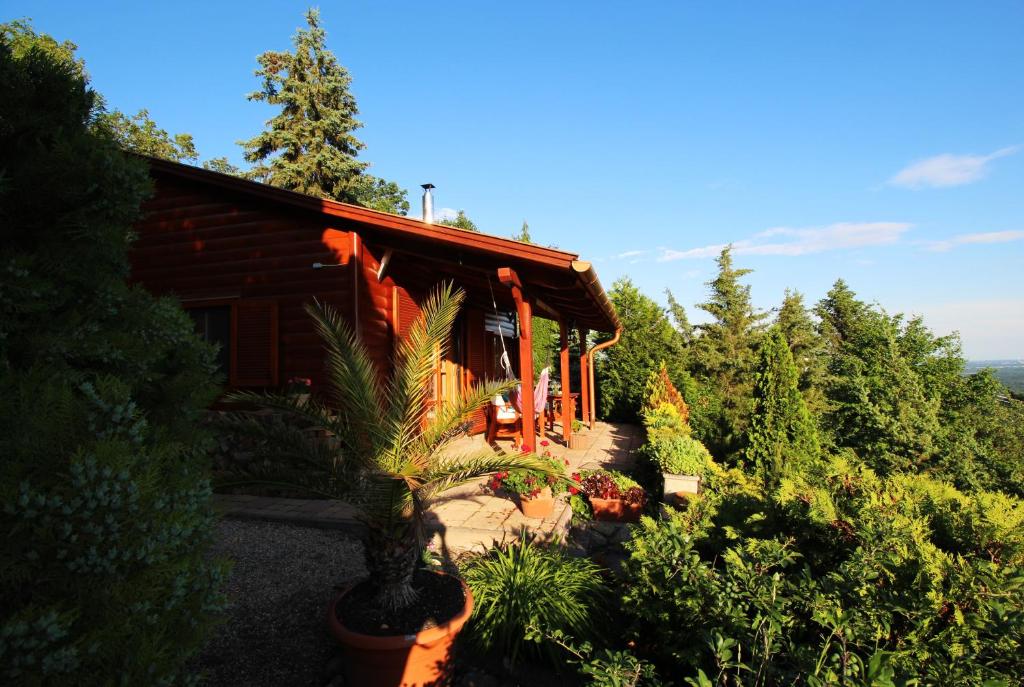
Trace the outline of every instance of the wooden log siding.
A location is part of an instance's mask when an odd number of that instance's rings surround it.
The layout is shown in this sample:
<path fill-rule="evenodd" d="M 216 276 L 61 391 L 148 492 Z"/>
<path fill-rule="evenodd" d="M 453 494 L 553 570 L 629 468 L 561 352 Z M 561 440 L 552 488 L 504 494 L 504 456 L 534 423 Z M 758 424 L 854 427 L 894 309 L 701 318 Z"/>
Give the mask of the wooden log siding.
<path fill-rule="evenodd" d="M 324 376 L 323 345 L 304 306 L 315 298 L 332 305 L 346 317 L 353 318 L 354 288 L 352 252 L 353 235 L 341 220 L 303 212 L 181 179 L 157 177 L 155 195 L 143 205 L 143 217 L 135 226 L 138 237 L 132 251 L 132 279 L 156 294 L 176 295 L 187 309 L 191 304 L 212 303 L 232 305 L 235 325 L 234 352 L 235 364 L 230 381 L 239 386 L 279 386 L 294 376 L 313 378 L 315 387 L 322 387 Z M 390 348 L 386 319 L 362 324 L 377 347 Z M 311 267 L 314 262 L 346 266 L 315 270 Z M 380 299 L 379 292 L 370 293 L 366 307 Z M 363 263 L 364 270 L 376 269 L 374 259 Z"/>

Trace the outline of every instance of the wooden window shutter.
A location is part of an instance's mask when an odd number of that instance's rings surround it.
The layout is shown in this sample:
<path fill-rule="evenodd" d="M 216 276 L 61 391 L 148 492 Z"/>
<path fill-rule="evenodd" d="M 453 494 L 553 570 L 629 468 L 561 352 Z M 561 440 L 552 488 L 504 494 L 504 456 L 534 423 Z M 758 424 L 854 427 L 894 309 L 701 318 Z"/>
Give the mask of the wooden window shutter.
<path fill-rule="evenodd" d="M 278 386 L 278 311 L 276 302 L 260 301 L 241 301 L 235 304 L 234 311 L 232 346 L 231 385 L 236 387 L 269 386 Z"/>
<path fill-rule="evenodd" d="M 413 323 L 420 315 L 421 310 L 416 300 L 404 288 L 396 287 L 397 295 L 395 306 L 395 319 L 397 323 L 396 330 L 399 339 L 404 339 L 410 330 Z"/>
<path fill-rule="evenodd" d="M 487 340 L 488 334 L 485 330 L 483 313 L 478 310 L 471 309 L 466 311 L 465 318 L 466 341 L 465 358 L 469 374 L 468 381 L 470 385 L 482 384 L 487 378 Z M 478 433 L 486 431 L 486 407 L 474 413 L 471 419 L 471 433 Z"/>

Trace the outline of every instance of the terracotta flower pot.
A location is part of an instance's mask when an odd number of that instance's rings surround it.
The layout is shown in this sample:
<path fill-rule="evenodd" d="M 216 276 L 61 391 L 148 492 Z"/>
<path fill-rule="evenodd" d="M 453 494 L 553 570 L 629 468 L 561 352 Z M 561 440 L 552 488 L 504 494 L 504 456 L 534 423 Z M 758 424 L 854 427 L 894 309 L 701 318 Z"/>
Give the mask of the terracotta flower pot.
<path fill-rule="evenodd" d="M 473 599 L 470 589 L 460 580 L 466 599 L 464 607 L 454 618 L 439 626 L 427 629 L 413 635 L 377 636 L 359 633 L 346 628 L 337 617 L 336 605 L 352 588 L 345 589 L 330 602 L 327 615 L 330 630 L 343 648 L 346 684 L 370 687 L 419 687 L 449 685 L 451 680 L 450 652 L 456 636 L 470 617 L 473 607 Z"/>
<path fill-rule="evenodd" d="M 550 487 L 544 487 L 537 496 L 519 495 L 519 502 L 520 508 L 524 516 L 530 518 L 546 518 L 553 514 L 554 501 Z"/>
<path fill-rule="evenodd" d="M 620 499 L 606 499 L 591 497 L 589 499 L 595 520 L 611 522 L 638 522 L 642 511 L 641 503 L 627 503 Z"/>

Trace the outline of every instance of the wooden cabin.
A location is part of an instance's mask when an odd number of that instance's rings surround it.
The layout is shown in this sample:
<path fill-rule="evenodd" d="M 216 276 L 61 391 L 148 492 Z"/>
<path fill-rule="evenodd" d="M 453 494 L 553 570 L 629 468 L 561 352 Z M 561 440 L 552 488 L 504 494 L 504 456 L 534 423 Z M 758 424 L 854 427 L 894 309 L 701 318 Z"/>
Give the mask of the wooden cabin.
<path fill-rule="evenodd" d="M 388 373 L 395 345 L 419 312 L 418 303 L 435 284 L 450 279 L 468 294 L 447 356 L 438 362 L 433 388 L 434 400 L 446 398 L 478 380 L 503 377 L 499 364 L 503 343 L 524 383 L 523 432 L 533 437 L 531 332 L 533 314 L 559 322 L 562 340 L 561 370 L 551 372 L 561 383 L 567 411 L 570 389 L 579 394 L 583 422 L 593 421 L 592 350 L 569 351 L 569 330 L 579 330 L 578 340 L 586 343 L 588 331 L 619 332 L 618 318 L 592 267 L 576 254 L 325 200 L 169 161 L 147 158 L 155 184 L 155 195 L 144 204 L 131 257 L 133 280 L 155 293 L 175 295 L 196 322 L 197 332 L 221 346 L 220 364 L 231 388 L 280 388 L 293 378 L 312 378 L 314 391 L 323 383 L 324 349 L 303 306 L 314 298 L 329 302 L 354 324 L 382 373 Z M 569 379 L 570 354 L 580 356 L 580 379 Z M 572 424 L 567 412 L 561 423 L 568 441 Z M 484 431 L 483 415 L 474 422 L 474 432 Z"/>

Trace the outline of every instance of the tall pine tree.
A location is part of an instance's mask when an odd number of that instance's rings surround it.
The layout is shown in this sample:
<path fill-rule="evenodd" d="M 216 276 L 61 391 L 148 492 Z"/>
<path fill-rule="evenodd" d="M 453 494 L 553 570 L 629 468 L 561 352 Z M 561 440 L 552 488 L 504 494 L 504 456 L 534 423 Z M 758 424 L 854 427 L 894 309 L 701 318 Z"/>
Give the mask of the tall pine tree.
<path fill-rule="evenodd" d="M 806 306 L 801 293 L 786 289 L 783 302 L 776 317 L 776 324 L 787 342 L 799 375 L 799 389 L 812 415 L 817 415 L 824 410 L 823 386 L 825 370 L 825 360 L 821 338 Z"/>
<path fill-rule="evenodd" d="M 351 76 L 326 46 L 326 33 L 321 26 L 318 9 L 309 9 L 306 14 L 308 28 L 298 31 L 293 40 L 294 52 L 267 51 L 257 58 L 260 66 L 256 73 L 262 80 L 262 87 L 247 98 L 281 108 L 268 122 L 268 129 L 249 140 L 241 142 L 247 162 L 256 163 L 247 176 L 273 185 L 319 197 L 360 204 L 375 209 L 402 214 L 408 211 L 406 193 L 396 185 L 367 174 L 368 163 L 358 160 L 358 154 L 365 146 L 354 134 L 361 126 L 355 96 L 350 92 Z"/>
<path fill-rule="evenodd" d="M 690 366 L 698 379 L 709 392 L 717 396 L 716 402 L 709 403 L 709 408 L 714 408 L 717 415 L 711 424 L 714 428 L 708 435 L 700 437 L 716 456 L 737 458 L 742 449 L 749 422 L 752 403 L 753 373 L 762 332 L 762 322 L 768 315 L 756 311 L 751 302 L 750 287 L 740 284 L 740 279 L 752 270 L 734 268 L 730 247 L 725 247 L 717 260 L 719 270 L 717 276 L 707 284 L 711 288 L 710 300 L 697 306 L 712 315 L 712 321 L 696 326 L 701 334 L 693 341 Z"/>
<path fill-rule="evenodd" d="M 787 342 L 780 328 L 774 327 L 766 336 L 761 347 L 753 392 L 753 412 L 747 438 L 746 456 L 769 488 L 774 487 L 787 469 L 806 467 L 819 457 L 820 449 L 815 423 L 798 389 L 798 372 Z"/>

